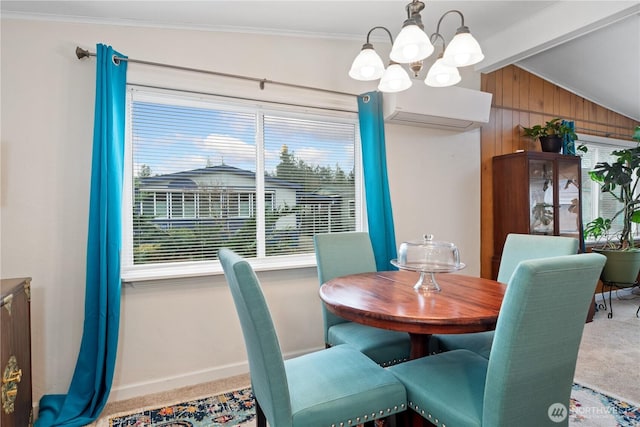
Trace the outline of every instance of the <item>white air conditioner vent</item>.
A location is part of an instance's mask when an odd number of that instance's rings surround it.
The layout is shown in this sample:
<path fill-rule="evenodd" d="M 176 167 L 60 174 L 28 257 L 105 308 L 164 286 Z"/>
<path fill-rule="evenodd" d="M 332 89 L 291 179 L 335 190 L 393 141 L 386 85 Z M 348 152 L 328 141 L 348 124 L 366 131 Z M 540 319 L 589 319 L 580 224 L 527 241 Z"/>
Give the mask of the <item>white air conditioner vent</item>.
<path fill-rule="evenodd" d="M 488 93 L 459 87 L 434 88 L 424 85 L 414 87 L 418 84 L 408 90 L 395 94 L 384 93 L 383 98 L 383 110 L 386 123 L 428 127 L 457 131 L 465 131 L 476 128 L 489 121 L 492 95 Z"/>

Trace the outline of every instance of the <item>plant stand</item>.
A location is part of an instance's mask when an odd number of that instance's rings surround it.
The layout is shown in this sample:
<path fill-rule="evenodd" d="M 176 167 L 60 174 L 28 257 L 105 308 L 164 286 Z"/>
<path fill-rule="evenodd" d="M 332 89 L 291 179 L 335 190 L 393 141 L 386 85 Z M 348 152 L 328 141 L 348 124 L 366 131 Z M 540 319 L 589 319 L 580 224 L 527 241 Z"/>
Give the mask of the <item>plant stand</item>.
<path fill-rule="evenodd" d="M 612 298 L 611 294 L 614 287 L 617 289 L 622 289 L 637 286 L 639 282 L 631 283 L 623 283 L 604 281 L 603 279 L 603 294 L 607 291 L 605 291 L 605 287 L 609 287 L 608 293 L 609 303 L 609 307 L 610 309 L 607 316 L 610 320 L 613 316 Z M 603 299 L 603 303 L 598 304 L 598 309 L 602 309 L 607 310 L 607 305 L 605 296 L 603 295 Z M 640 317 L 640 304 L 636 313 L 636 317 Z"/>

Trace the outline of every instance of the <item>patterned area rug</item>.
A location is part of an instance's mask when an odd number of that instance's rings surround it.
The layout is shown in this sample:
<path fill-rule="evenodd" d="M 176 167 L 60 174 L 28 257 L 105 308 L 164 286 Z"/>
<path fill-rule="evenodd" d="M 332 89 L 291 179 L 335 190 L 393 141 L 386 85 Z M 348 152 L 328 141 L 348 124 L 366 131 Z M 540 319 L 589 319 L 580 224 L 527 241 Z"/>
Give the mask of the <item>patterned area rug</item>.
<path fill-rule="evenodd" d="M 222 394 L 128 414 L 114 416 L 108 420 L 108 427 L 235 427 L 239 426 L 250 427 L 255 426 L 255 406 L 250 387 Z M 640 427 L 640 408 L 624 401 L 601 393 L 592 389 L 575 383 L 572 390 L 569 412 L 569 425 L 577 427 Z"/>
<path fill-rule="evenodd" d="M 114 416 L 108 420 L 108 427 L 217 427 L 254 426 L 253 421 L 255 417 L 255 402 L 250 387 L 217 395 L 166 406 L 145 410 L 136 413 Z"/>
<path fill-rule="evenodd" d="M 570 406 L 569 411 L 569 425 L 579 427 L 640 427 L 640 407 L 620 399 L 609 396 L 587 387 L 578 384 L 574 384 L 572 389 Z"/>

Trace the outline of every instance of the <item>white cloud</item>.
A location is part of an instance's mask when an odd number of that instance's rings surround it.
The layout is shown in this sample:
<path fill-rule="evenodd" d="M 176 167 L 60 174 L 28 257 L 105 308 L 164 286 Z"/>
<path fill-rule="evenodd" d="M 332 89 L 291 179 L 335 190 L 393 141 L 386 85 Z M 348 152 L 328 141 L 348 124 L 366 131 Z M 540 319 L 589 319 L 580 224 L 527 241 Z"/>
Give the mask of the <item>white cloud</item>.
<path fill-rule="evenodd" d="M 203 150 L 203 155 L 209 160 L 212 165 L 222 164 L 222 163 L 233 166 L 237 166 L 240 164 L 255 164 L 255 145 L 247 143 L 237 138 L 218 134 L 211 134 L 202 140 L 196 142 L 196 146 Z"/>

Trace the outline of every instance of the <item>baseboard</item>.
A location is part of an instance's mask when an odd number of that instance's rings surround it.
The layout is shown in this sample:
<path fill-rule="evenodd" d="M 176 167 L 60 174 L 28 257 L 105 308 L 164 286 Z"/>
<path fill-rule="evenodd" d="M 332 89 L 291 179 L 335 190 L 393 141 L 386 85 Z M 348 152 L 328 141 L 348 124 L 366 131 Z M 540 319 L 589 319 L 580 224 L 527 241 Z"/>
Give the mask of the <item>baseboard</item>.
<path fill-rule="evenodd" d="M 199 384 L 223 379 L 250 372 L 247 359 L 242 361 L 234 364 L 219 366 L 204 370 L 189 372 L 181 375 L 159 378 L 155 379 L 151 381 L 129 384 L 118 387 L 113 387 L 109 396 L 108 402 L 114 402 L 142 396 L 155 393 L 167 391 L 182 387 L 195 385 Z M 320 348 L 313 348 L 308 350 L 288 353 L 284 355 L 285 359 L 295 357 L 322 349 Z"/>
<path fill-rule="evenodd" d="M 244 360 L 238 363 L 220 366 L 209 369 L 191 372 L 176 376 L 158 378 L 151 381 L 129 384 L 121 386 L 112 387 L 107 403 L 115 402 L 171 390 L 178 388 L 195 385 L 227 378 L 248 373 L 249 371 L 248 361 Z M 323 349 L 325 347 L 321 347 L 295 352 L 290 352 L 284 355 L 285 359 L 296 357 L 305 354 Z M 39 412 L 39 402 L 34 400 L 33 405 L 34 420 Z"/>
<path fill-rule="evenodd" d="M 159 378 L 149 381 L 129 384 L 118 387 L 113 387 L 109 396 L 108 402 L 114 402 L 156 393 L 163 392 L 179 388 L 198 384 L 222 379 L 246 373 L 249 371 L 247 360 L 240 363 L 222 366 L 204 370 L 190 372 L 175 376 L 171 376 Z"/>
<path fill-rule="evenodd" d="M 119 387 L 112 387 L 107 403 L 125 400 L 155 393 L 163 392 L 178 388 L 222 379 L 249 372 L 247 361 L 237 364 L 222 366 L 206 370 L 196 371 L 178 376 L 160 378 L 150 381 L 131 384 Z M 34 400 L 33 411 L 35 419 L 39 413 L 39 402 Z"/>

